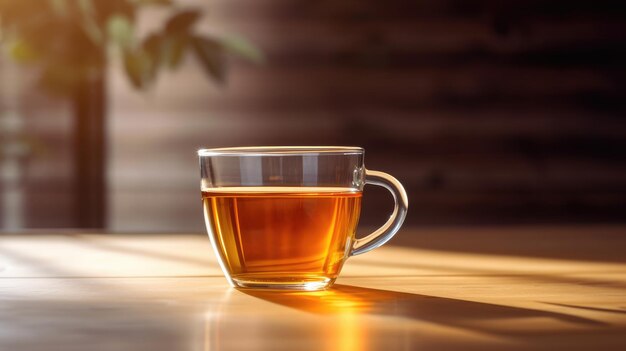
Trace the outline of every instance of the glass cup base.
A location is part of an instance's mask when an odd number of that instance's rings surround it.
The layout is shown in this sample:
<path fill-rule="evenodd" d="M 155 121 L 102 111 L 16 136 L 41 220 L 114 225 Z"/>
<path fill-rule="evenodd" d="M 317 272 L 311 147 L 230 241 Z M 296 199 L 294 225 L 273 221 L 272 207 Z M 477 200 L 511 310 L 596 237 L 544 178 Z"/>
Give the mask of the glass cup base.
<path fill-rule="evenodd" d="M 273 278 L 265 277 L 261 278 L 251 277 L 231 277 L 232 281 L 236 288 L 249 289 L 277 290 L 300 291 L 315 291 L 324 290 L 332 286 L 336 278 L 332 278 L 320 276 L 319 278 L 308 277 L 306 278 Z"/>

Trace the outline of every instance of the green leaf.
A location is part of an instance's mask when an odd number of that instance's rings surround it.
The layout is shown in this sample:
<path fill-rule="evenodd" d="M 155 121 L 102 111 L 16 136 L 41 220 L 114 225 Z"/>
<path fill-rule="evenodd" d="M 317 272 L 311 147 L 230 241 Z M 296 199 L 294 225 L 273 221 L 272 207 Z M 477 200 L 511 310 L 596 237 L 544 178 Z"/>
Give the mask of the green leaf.
<path fill-rule="evenodd" d="M 201 37 L 194 37 L 192 40 L 192 46 L 196 55 L 206 72 L 220 83 L 224 82 L 226 73 L 222 44 L 218 41 L 212 39 Z"/>
<path fill-rule="evenodd" d="M 127 76 L 135 88 L 142 89 L 148 86 L 154 79 L 156 75 L 156 66 L 155 62 L 148 52 L 144 50 L 136 50 L 132 51 L 124 51 L 124 66 Z"/>
<path fill-rule="evenodd" d="M 263 53 L 246 39 L 242 37 L 231 34 L 230 35 L 222 36 L 220 40 L 225 49 L 230 52 L 256 63 L 263 63 L 265 60 Z"/>
<path fill-rule="evenodd" d="M 39 57 L 36 50 L 26 42 L 21 40 L 18 40 L 13 42 L 10 46 L 9 51 L 11 58 L 17 62 L 22 63 L 26 63 L 34 61 Z"/>
<path fill-rule="evenodd" d="M 165 33 L 154 33 L 147 37 L 142 46 L 147 53 L 149 53 L 158 66 L 162 64 L 166 65 L 168 68 L 173 69 L 178 67 L 182 61 L 184 55 L 189 47 L 190 38 L 185 35 L 168 35 Z"/>
<path fill-rule="evenodd" d="M 180 64 L 189 45 L 189 37 L 185 35 L 178 35 L 176 36 L 167 36 L 162 43 L 162 62 L 164 63 L 171 69 L 177 68 Z"/>
<path fill-rule="evenodd" d="M 114 43 L 118 45 L 122 48 L 128 48 L 132 46 L 133 42 L 133 25 L 129 18 L 124 15 L 117 14 L 110 17 L 107 23 L 107 32 L 110 40 Z"/>
<path fill-rule="evenodd" d="M 152 33 L 146 38 L 142 44 L 143 49 L 152 56 L 158 61 L 160 56 L 161 47 L 161 43 L 163 39 L 163 35 L 159 33 Z"/>
<path fill-rule="evenodd" d="M 165 31 L 172 34 L 177 33 L 189 32 L 190 28 L 194 25 L 201 16 L 201 12 L 197 10 L 186 10 L 178 13 L 172 16 L 167 22 L 165 27 Z"/>

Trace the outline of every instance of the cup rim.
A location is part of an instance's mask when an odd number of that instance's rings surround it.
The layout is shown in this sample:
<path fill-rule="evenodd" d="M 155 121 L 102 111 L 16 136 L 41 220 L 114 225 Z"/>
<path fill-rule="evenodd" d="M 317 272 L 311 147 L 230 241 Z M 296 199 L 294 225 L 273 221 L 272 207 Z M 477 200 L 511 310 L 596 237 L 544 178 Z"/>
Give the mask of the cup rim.
<path fill-rule="evenodd" d="M 246 146 L 244 147 L 227 147 L 219 148 L 199 149 L 197 153 L 199 157 L 208 156 L 283 156 L 306 155 L 317 155 L 321 154 L 330 155 L 354 155 L 363 154 L 365 150 L 361 147 L 349 146 Z"/>

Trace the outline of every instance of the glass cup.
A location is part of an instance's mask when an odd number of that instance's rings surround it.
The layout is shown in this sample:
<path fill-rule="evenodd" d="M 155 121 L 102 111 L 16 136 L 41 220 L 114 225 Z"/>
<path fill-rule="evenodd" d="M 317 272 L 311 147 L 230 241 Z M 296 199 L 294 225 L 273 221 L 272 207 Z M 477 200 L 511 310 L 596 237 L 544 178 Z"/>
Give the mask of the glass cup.
<path fill-rule="evenodd" d="M 364 149 L 357 147 L 306 146 L 290 147 L 240 147 L 199 150 L 202 199 L 207 232 L 220 265 L 229 283 L 234 287 L 303 290 L 319 290 L 331 287 L 348 257 L 364 253 L 382 245 L 393 237 L 406 217 L 408 202 L 405 190 L 395 178 L 383 172 L 367 170 L 364 166 Z M 388 221 L 380 228 L 364 238 L 356 239 L 355 234 L 360 213 L 362 193 L 365 183 L 381 186 L 391 191 L 395 201 L 395 207 Z"/>

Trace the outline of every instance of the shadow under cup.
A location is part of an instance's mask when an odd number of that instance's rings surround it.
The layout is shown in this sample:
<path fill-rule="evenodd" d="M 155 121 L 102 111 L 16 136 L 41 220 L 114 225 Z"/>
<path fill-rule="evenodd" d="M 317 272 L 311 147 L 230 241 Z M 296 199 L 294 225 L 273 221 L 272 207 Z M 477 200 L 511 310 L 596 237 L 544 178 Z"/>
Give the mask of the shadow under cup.
<path fill-rule="evenodd" d="M 199 150 L 203 207 L 208 234 L 225 276 L 232 286 L 243 288 L 318 290 L 332 286 L 348 256 L 368 251 L 385 243 L 396 233 L 406 215 L 407 202 L 406 195 L 399 182 L 387 174 L 366 170 L 364 166 L 364 149 L 355 147 L 249 147 Z M 383 186 L 391 191 L 396 201 L 396 206 L 389 220 L 377 231 L 362 239 L 355 239 L 355 233 L 360 212 L 363 187 L 365 183 Z"/>

